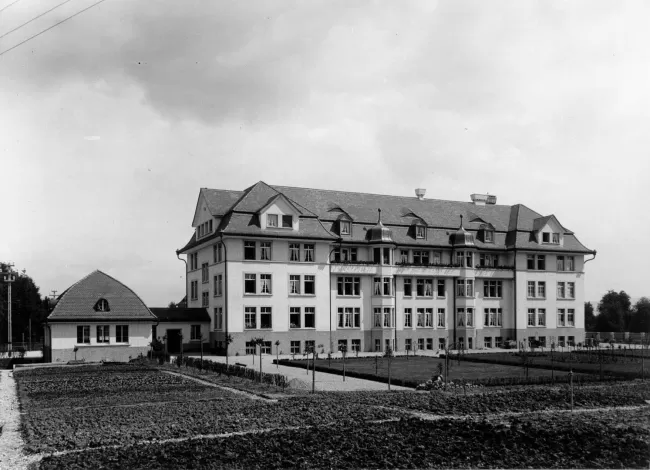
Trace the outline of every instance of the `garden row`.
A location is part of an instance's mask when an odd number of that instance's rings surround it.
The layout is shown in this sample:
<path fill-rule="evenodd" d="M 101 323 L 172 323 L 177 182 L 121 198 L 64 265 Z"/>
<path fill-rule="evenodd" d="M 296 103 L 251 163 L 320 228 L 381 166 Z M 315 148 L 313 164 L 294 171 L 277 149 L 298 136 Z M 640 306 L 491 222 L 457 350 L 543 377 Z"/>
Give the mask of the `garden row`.
<path fill-rule="evenodd" d="M 577 414 L 566 420 L 553 415 L 529 415 L 516 418 L 493 420 L 478 419 L 425 421 L 410 419 L 378 424 L 358 423 L 340 425 L 335 428 L 324 426 L 214 439 L 198 439 L 180 442 L 156 443 L 114 448 L 106 448 L 43 458 L 40 469 L 121 468 L 195 468 L 199 469 L 240 468 L 262 469 L 273 468 L 598 468 L 647 468 L 650 461 L 647 450 L 650 439 L 647 423 L 650 416 L 647 410 L 642 413 L 630 412 L 612 412 L 584 415 Z"/>

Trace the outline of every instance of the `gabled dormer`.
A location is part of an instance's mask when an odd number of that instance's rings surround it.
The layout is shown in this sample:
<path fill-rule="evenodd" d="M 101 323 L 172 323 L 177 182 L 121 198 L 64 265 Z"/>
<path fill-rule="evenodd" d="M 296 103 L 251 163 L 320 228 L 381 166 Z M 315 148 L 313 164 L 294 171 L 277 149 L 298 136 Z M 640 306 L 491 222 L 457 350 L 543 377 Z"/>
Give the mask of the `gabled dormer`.
<path fill-rule="evenodd" d="M 258 212 L 261 230 L 280 230 L 295 231 L 299 229 L 299 218 L 301 213 L 300 209 L 293 204 L 285 195 L 279 193 L 268 201 Z"/>
<path fill-rule="evenodd" d="M 480 227 L 478 233 L 478 238 L 480 242 L 487 243 L 495 243 L 495 229 L 493 225 L 489 223 L 483 223 Z"/>
<path fill-rule="evenodd" d="M 353 227 L 353 219 L 349 213 L 336 204 L 330 203 L 330 207 L 327 212 L 332 213 L 333 216 L 337 216 L 332 226 L 332 231 L 338 235 L 343 238 L 348 238 L 352 237 L 354 228 Z"/>
<path fill-rule="evenodd" d="M 414 218 L 410 228 L 410 234 L 414 239 L 425 240 L 427 239 L 427 224 L 423 219 L 419 218 Z"/>
<path fill-rule="evenodd" d="M 549 215 L 551 216 L 542 217 L 535 219 L 533 225 L 533 235 L 538 243 L 541 245 L 552 245 L 563 246 L 565 233 L 571 233 L 562 226 L 554 215 Z"/>

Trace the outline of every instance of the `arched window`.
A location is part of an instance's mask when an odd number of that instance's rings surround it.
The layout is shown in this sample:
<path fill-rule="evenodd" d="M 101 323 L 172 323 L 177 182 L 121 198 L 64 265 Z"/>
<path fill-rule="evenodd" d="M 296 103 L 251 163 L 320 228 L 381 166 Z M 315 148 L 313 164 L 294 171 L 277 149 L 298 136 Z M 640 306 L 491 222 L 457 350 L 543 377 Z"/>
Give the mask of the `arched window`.
<path fill-rule="evenodd" d="M 102 312 L 106 312 L 110 311 L 110 308 L 107 300 L 102 298 L 103 299 L 99 299 L 95 305 L 94 309 L 97 311 Z"/>

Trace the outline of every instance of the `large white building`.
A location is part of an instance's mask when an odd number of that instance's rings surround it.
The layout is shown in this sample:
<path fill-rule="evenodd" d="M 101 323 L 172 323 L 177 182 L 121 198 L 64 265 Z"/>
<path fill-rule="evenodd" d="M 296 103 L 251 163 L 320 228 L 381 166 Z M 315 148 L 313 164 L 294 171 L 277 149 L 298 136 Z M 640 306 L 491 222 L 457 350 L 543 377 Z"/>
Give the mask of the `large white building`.
<path fill-rule="evenodd" d="M 471 349 L 499 347 L 509 340 L 522 341 L 538 340 L 542 345 L 576 343 L 584 341 L 584 256 L 597 254 L 587 248 L 552 215 L 543 216 L 523 205 L 497 205 L 495 196 L 473 194 L 470 202 L 445 201 L 424 198 L 424 190 L 416 190 L 416 197 L 393 196 L 275 186 L 259 182 L 243 191 L 200 189 L 192 225 L 196 232 L 178 253 L 187 255 L 187 279 L 188 307 L 207 307 L 211 317 L 210 336 L 212 347 L 223 348 L 226 334 L 233 337 L 228 354 L 249 353 L 253 350 L 252 338 L 264 337 L 268 353 L 277 340 L 281 351 L 298 353 L 313 345 L 324 352 L 335 351 L 344 343 L 350 351 L 438 349 L 447 344 Z"/>

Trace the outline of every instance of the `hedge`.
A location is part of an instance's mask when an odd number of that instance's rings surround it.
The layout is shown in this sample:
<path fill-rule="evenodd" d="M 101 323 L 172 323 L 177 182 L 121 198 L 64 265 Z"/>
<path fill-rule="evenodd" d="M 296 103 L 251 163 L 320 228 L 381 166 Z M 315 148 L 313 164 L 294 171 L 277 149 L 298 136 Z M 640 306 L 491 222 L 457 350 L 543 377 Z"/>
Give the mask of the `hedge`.
<path fill-rule="evenodd" d="M 241 366 L 208 360 L 190 356 L 179 356 L 173 363 L 179 366 L 191 367 L 200 370 L 204 370 L 215 373 L 244 378 L 266 384 L 284 388 L 288 387 L 289 379 L 285 376 L 280 374 L 262 373 L 253 369 Z"/>

